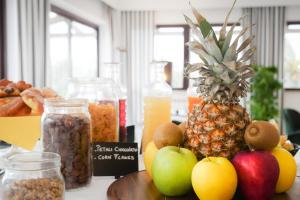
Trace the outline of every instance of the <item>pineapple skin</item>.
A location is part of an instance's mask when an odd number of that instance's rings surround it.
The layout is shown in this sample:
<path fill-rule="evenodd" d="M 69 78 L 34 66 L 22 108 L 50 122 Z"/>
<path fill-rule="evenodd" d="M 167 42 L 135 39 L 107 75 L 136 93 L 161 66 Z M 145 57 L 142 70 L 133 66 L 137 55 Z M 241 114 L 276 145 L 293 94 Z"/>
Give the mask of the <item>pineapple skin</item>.
<path fill-rule="evenodd" d="M 187 127 L 184 136 L 184 147 L 190 149 L 196 156 L 199 160 L 205 157 L 212 156 L 219 156 L 232 159 L 234 155 L 240 151 L 248 149 L 244 139 L 245 128 L 249 125 L 250 121 L 249 116 L 245 109 L 239 103 L 233 104 L 205 103 L 195 105 L 192 111 L 188 115 Z"/>

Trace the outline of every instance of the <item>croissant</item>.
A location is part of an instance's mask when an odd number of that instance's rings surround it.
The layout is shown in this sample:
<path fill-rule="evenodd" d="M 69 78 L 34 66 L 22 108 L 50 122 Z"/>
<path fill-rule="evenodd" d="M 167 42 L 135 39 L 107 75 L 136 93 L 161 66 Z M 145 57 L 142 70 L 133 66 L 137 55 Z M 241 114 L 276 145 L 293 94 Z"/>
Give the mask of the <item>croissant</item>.
<path fill-rule="evenodd" d="M 1 79 L 3 80 L 0 80 L 0 97 L 7 97 L 20 96 L 20 93 L 25 90 L 32 87 L 32 85 L 27 83 L 24 81 L 20 81 L 16 83 L 14 83 L 11 81 L 5 79 Z"/>
<path fill-rule="evenodd" d="M 22 99 L 25 104 L 31 108 L 31 115 L 40 115 L 42 114 L 44 109 L 43 108 L 44 99 L 40 90 L 34 88 L 30 88 L 22 92 L 21 95 Z"/>
<path fill-rule="evenodd" d="M 15 116 L 41 115 L 43 112 L 43 107 L 44 99 L 49 98 L 54 98 L 59 96 L 53 90 L 48 88 L 40 89 L 32 88 L 32 85 L 27 83 L 24 81 L 20 81 L 16 83 L 5 79 L 0 80 L 0 117 Z"/>
<path fill-rule="evenodd" d="M 0 99 L 0 117 L 13 116 L 14 116 L 19 113 L 17 112 L 23 111 L 24 113 L 24 109 L 28 108 L 28 107 L 23 101 L 21 97 L 9 97 L 11 98 L 6 98 Z"/>

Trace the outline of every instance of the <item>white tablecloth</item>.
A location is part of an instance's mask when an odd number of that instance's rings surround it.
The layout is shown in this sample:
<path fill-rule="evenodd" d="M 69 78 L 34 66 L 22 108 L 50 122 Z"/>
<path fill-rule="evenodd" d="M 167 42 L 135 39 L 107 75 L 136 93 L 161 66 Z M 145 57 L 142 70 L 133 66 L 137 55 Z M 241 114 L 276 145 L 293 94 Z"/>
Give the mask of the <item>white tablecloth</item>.
<path fill-rule="evenodd" d="M 87 187 L 72 191 L 67 191 L 65 200 L 106 200 L 106 194 L 107 190 L 111 183 L 113 183 L 116 179 L 113 177 L 93 177 L 92 180 L 91 184 Z M 142 156 L 140 156 L 139 159 L 139 170 L 144 170 L 144 165 Z"/>
<path fill-rule="evenodd" d="M 81 188 L 82 189 L 77 189 L 73 191 L 67 191 L 65 197 L 66 197 L 65 200 L 103 200 L 107 199 L 106 197 L 106 193 L 109 186 L 109 185 L 115 181 L 114 177 L 93 177 L 91 184 L 87 187 Z"/>
<path fill-rule="evenodd" d="M 111 183 L 112 183 L 116 180 L 115 178 L 110 176 L 108 177 L 95 177 L 95 175 L 92 179 L 91 183 L 87 187 L 83 187 L 83 188 L 66 191 L 65 196 L 65 200 L 105 200 L 107 199 L 106 194 L 107 190 Z M 144 170 L 144 168 L 143 159 L 141 155 L 139 158 L 139 170 Z M 1 200 L 2 193 L 1 188 L 2 190 L 1 183 L 0 186 L 0 200 Z M 1 177 L 0 177 L 0 183 L 1 181 Z"/>

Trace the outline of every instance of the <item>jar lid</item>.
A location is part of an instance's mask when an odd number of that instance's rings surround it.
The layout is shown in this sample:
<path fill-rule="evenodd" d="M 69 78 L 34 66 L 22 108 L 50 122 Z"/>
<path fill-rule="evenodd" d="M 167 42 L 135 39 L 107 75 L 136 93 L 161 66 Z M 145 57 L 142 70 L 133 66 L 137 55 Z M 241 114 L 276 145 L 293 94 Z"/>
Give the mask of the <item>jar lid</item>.
<path fill-rule="evenodd" d="M 58 107 L 77 107 L 88 106 L 88 100 L 86 99 L 71 99 L 55 98 L 45 99 L 45 106 Z"/>
<path fill-rule="evenodd" d="M 60 155 L 50 152 L 25 152 L 27 153 L 22 153 L 16 154 L 4 159 L 4 165 L 6 169 L 11 170 L 26 171 L 30 171 L 47 170 L 55 168 L 60 168 L 61 164 L 61 160 Z"/>

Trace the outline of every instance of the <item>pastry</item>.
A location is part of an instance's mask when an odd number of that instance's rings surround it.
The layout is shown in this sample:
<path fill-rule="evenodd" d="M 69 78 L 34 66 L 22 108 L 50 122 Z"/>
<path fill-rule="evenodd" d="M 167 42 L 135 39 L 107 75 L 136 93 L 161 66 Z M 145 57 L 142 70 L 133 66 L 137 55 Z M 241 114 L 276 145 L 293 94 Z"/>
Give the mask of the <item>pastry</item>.
<path fill-rule="evenodd" d="M 0 117 L 13 116 L 26 107 L 26 105 L 23 101 L 21 97 L 12 97 L 10 98 L 5 98 L 3 101 L 1 98 L 1 103 L 2 105 L 0 107 Z"/>
<path fill-rule="evenodd" d="M 47 99 L 50 98 L 57 98 L 58 96 L 58 94 L 53 90 L 49 88 L 42 88 L 41 90 L 40 88 L 41 95 L 42 93 L 43 98 Z"/>
<path fill-rule="evenodd" d="M 40 90 L 33 88 L 29 88 L 21 93 L 22 100 L 23 100 L 25 104 L 31 108 L 31 115 L 41 115 L 43 112 L 43 107 L 44 99 Z"/>
<path fill-rule="evenodd" d="M 27 89 L 32 87 L 32 85 L 27 83 L 24 81 L 20 81 L 16 83 L 14 83 L 11 81 L 5 79 L 1 79 L 3 80 L 0 80 L 0 97 L 8 97 L 19 96 L 21 92 Z"/>
<path fill-rule="evenodd" d="M 0 86 L 4 86 L 4 87 L 13 82 L 6 79 L 2 79 L 1 81 L 0 79 Z"/>
<path fill-rule="evenodd" d="M 57 98 L 58 96 L 56 92 L 51 89 L 47 88 L 41 89 L 32 88 L 32 85 L 27 83 L 24 81 L 19 81 L 15 83 L 6 79 L 2 79 L 0 82 L 0 117 L 13 116 L 41 115 L 43 112 L 43 107 L 44 99 L 49 98 Z"/>

